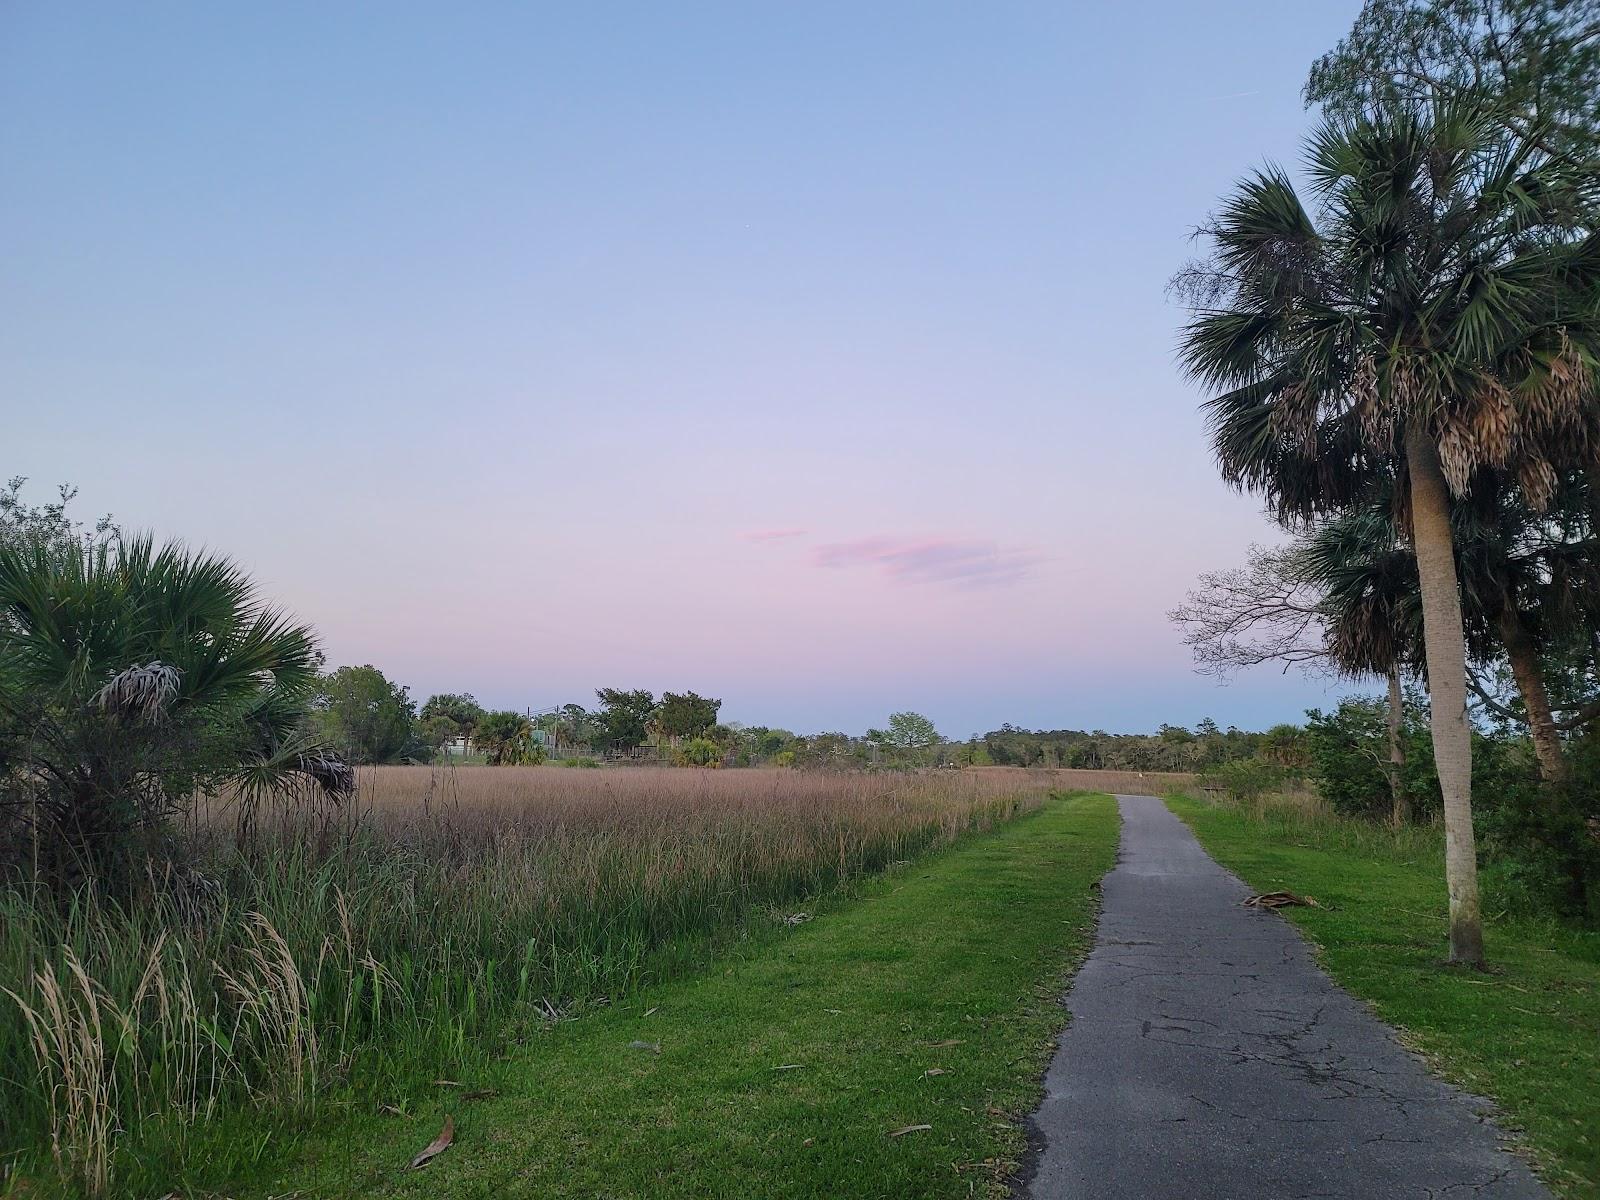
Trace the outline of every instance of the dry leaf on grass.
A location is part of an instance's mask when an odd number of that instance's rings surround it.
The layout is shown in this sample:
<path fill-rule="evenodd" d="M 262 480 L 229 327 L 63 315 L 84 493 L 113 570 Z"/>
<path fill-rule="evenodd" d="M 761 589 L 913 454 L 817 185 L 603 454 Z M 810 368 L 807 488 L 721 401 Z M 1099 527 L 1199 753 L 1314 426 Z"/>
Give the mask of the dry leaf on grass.
<path fill-rule="evenodd" d="M 411 1169 L 417 1169 L 425 1166 L 450 1146 L 453 1140 L 454 1128 L 453 1117 L 446 1115 L 441 1131 L 432 1142 L 413 1158 L 410 1164 Z"/>
<path fill-rule="evenodd" d="M 459 1088 L 464 1086 L 458 1081 L 440 1078 L 433 1081 L 434 1085 L 440 1087 Z"/>
<path fill-rule="evenodd" d="M 931 1124 L 914 1124 L 898 1129 L 887 1134 L 889 1138 L 898 1138 L 914 1132 L 930 1131 L 932 1128 Z"/>
<path fill-rule="evenodd" d="M 944 1048 L 956 1046 L 964 1044 L 964 1040 L 958 1039 L 952 1039 L 937 1042 L 925 1043 L 930 1048 Z"/>
<path fill-rule="evenodd" d="M 929 1069 L 924 1072 L 924 1076 L 941 1076 L 947 1072 L 943 1068 L 935 1067 Z"/>

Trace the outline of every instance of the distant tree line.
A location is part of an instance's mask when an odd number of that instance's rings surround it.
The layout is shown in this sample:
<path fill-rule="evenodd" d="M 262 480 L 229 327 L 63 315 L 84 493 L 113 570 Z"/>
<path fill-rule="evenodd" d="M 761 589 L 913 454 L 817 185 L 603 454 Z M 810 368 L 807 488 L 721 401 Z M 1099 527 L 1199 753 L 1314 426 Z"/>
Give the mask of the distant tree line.
<path fill-rule="evenodd" d="M 1247 732 L 1231 727 L 1224 730 L 1208 717 L 1191 730 L 1182 726 L 1163 724 L 1155 734 L 1113 734 L 1102 731 L 1060 730 L 1029 730 L 1006 724 L 971 741 L 972 751 L 981 753 L 983 761 L 994 765 L 1069 769 L 1198 772 L 1214 768 L 1226 762 L 1253 757 L 1264 752 L 1283 731 L 1293 731 L 1292 725 L 1264 733 Z"/>

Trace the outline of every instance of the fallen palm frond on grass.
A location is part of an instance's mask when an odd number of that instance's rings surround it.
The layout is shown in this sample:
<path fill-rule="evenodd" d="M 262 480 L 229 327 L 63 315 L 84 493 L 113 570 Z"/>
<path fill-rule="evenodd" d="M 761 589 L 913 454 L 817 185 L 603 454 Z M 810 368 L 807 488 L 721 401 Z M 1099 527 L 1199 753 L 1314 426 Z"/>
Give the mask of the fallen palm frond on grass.
<path fill-rule="evenodd" d="M 323 1088 L 352 1078 L 377 1088 L 398 1059 L 448 1059 L 512 1014 L 546 1021 L 694 965 L 710 943 L 769 911 L 799 917 L 799 903 L 1038 806 L 1051 785 L 1044 773 L 859 775 L 651 770 L 568 772 L 545 768 L 392 769 L 365 772 L 357 802 L 329 820 L 255 810 L 253 832 L 241 841 L 222 802 L 195 818 L 182 871 L 151 871 L 139 895 L 116 902 L 87 887 L 63 903 L 24 883 L 0 887 L 0 1145 L 22 1152 L 0 1164 L 0 1193 L 24 1172 L 35 1181 L 53 1164 L 63 1186 L 88 1195 L 126 1194 L 137 1183 L 157 1195 L 184 1161 L 192 1134 L 231 1106 L 305 1111 Z"/>
<path fill-rule="evenodd" d="M 1243 906 L 1270 909 L 1289 907 L 1322 907 L 1313 896 L 1301 896 L 1286 890 L 1251 895 L 1241 902 Z"/>

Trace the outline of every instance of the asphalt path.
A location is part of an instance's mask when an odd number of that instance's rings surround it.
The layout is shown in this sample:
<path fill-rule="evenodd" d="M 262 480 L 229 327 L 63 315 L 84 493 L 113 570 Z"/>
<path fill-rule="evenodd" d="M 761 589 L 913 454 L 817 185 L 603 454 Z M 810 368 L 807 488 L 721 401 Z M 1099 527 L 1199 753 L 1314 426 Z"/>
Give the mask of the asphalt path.
<path fill-rule="evenodd" d="M 1526 1165 L 1506 1151 L 1484 1103 L 1436 1079 L 1371 1012 L 1329 980 L 1294 927 L 1275 913 L 1241 905 L 1250 890 L 1208 856 L 1186 826 L 1154 797 L 1118 797 L 1123 822 L 1120 861 L 1103 883 L 1103 908 L 1096 945 L 1077 975 L 1066 1002 L 1072 1018 L 1046 1076 L 1046 1098 L 1035 1117 L 1035 1152 L 1024 1193 L 1036 1200 L 1162 1200 L 1293 1200 L 1301 1197 L 1550 1200 Z"/>

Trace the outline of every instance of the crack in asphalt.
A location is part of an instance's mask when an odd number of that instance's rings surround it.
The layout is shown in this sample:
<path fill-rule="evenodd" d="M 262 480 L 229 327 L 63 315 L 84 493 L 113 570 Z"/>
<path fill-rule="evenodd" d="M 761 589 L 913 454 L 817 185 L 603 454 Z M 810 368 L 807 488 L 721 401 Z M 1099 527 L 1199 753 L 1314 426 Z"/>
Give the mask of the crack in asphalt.
<path fill-rule="evenodd" d="M 1072 1017 L 1046 1077 L 1046 1098 L 1034 1119 L 1034 1158 L 1022 1193 L 1037 1200 L 1080 1197 L 1095 1200 L 1285 1200 L 1289 1197 L 1550 1200 L 1527 1166 L 1505 1150 L 1484 1102 L 1443 1084 L 1362 1005 L 1331 982 L 1294 928 L 1275 913 L 1240 906 L 1249 889 L 1210 858 L 1182 823 L 1155 797 L 1119 797 L 1124 832 L 1116 868 L 1103 880 L 1100 933 L 1066 1000 Z"/>

